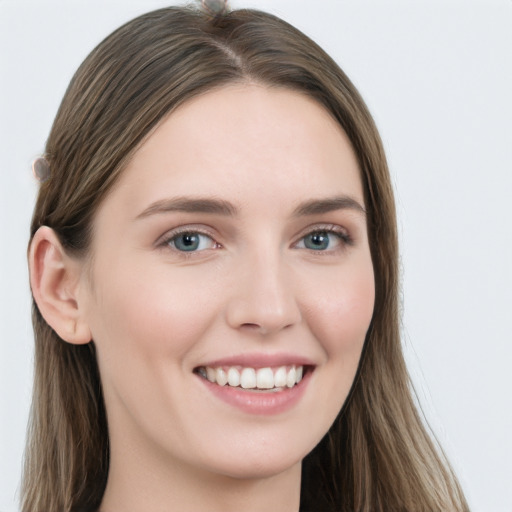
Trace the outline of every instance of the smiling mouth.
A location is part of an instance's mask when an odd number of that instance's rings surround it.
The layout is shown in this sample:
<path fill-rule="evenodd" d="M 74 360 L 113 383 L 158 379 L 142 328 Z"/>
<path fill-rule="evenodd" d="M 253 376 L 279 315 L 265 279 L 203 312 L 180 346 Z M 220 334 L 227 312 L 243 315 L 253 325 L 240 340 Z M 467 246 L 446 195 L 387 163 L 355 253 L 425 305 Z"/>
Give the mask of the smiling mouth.
<path fill-rule="evenodd" d="M 194 370 L 196 374 L 214 384 L 221 386 L 226 386 L 254 392 L 275 392 L 295 387 L 302 379 L 304 375 L 312 369 L 308 366 L 296 365 L 288 365 L 286 366 L 257 368 L 236 366 L 209 367 L 205 366 L 199 367 Z"/>

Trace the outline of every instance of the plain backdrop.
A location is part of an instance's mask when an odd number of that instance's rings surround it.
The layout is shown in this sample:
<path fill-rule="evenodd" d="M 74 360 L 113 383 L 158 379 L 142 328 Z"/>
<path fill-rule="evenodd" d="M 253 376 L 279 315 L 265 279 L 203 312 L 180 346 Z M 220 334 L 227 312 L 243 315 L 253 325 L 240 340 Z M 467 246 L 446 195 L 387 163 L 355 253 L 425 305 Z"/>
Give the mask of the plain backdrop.
<path fill-rule="evenodd" d="M 511 294 L 512 230 L 512 2 L 508 0 L 455 1 L 449 0 L 361 1 L 233 0 L 232 6 L 257 7 L 280 15 L 315 39 L 332 55 L 356 84 L 372 111 L 384 141 L 396 190 L 402 260 L 403 343 L 413 379 L 424 413 L 454 465 L 474 512 L 512 512 L 512 376 Z M 31 173 L 31 162 L 43 149 L 54 115 L 71 76 L 88 52 L 118 25 L 146 11 L 173 3 L 160 0 L 60 0 L 0 0 L 0 512 L 17 511 L 17 497 L 32 378 L 32 339 L 26 253 L 30 217 L 37 187 Z"/>

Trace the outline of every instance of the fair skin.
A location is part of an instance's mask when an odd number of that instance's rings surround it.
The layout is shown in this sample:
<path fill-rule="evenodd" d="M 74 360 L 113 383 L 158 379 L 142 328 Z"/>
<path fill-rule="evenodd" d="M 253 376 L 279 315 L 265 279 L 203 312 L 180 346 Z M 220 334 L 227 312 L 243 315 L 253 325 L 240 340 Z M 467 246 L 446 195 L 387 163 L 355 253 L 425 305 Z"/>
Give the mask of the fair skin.
<path fill-rule="evenodd" d="M 44 302 L 45 287 L 37 282 L 60 283 L 60 292 L 53 297 L 67 300 L 65 312 L 44 315 L 64 339 L 73 343 L 95 342 L 109 423 L 111 464 L 101 512 L 230 511 L 299 510 L 301 461 L 323 437 L 343 405 L 354 378 L 374 306 L 374 276 L 367 235 L 363 193 L 357 161 L 343 130 L 319 104 L 299 93 L 252 84 L 235 84 L 206 93 L 185 103 L 163 121 L 140 148 L 96 214 L 90 255 L 82 262 L 67 256 L 48 227 L 39 231 L 32 245 L 32 286 L 36 300 Z M 267 389 L 263 379 L 245 389 L 236 385 L 236 374 L 264 369 L 276 389 Z M 279 385 L 276 373 L 281 369 L 294 382 Z M 230 372 L 235 381 L 224 385 L 222 374 Z M 45 276 L 45 268 L 56 268 L 53 279 Z"/>

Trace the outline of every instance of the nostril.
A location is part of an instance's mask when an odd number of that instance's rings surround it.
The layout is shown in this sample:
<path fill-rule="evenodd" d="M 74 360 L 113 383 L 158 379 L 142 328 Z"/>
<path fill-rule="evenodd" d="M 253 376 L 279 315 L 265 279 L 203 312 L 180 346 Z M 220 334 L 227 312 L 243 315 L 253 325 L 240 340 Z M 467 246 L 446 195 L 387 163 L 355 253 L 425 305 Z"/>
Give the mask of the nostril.
<path fill-rule="evenodd" d="M 253 333 L 257 334 L 264 335 L 268 333 L 268 329 L 266 329 L 262 326 L 256 323 L 243 323 L 240 327 L 242 330 L 248 333 Z"/>
<path fill-rule="evenodd" d="M 252 329 L 261 329 L 263 328 L 259 325 L 255 323 L 245 323 L 240 326 L 245 328 Z"/>
<path fill-rule="evenodd" d="M 271 326 L 267 327 L 256 323 L 243 323 L 240 328 L 248 332 L 257 333 L 263 335 L 267 335 L 277 330 Z M 289 328 L 293 325 L 289 324 L 279 328 L 280 330 Z"/>

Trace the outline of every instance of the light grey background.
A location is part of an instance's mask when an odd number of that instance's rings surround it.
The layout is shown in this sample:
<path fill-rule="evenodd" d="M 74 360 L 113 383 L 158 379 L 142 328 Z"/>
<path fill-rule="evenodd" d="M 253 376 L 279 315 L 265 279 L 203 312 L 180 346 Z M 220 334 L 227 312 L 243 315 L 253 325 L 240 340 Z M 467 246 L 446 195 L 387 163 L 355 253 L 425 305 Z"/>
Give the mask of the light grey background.
<path fill-rule="evenodd" d="M 233 0 L 232 6 L 250 6 L 272 11 L 298 26 L 330 52 L 359 88 L 374 115 L 382 135 L 396 187 L 403 268 L 403 328 L 406 353 L 422 407 L 458 473 L 474 512 L 512 512 L 511 316 L 512 204 L 512 2 L 508 0 L 453 1 L 447 0 L 360 1 Z M 73 71 L 96 43 L 122 23 L 143 12 L 172 3 L 159 0 L 87 1 L 0 0 L 0 512 L 17 511 L 16 499 L 30 396 L 32 344 L 29 289 L 25 260 L 29 224 L 36 188 L 29 165 L 41 151 L 57 108 Z"/>

